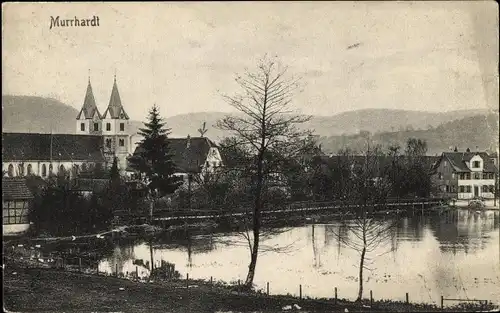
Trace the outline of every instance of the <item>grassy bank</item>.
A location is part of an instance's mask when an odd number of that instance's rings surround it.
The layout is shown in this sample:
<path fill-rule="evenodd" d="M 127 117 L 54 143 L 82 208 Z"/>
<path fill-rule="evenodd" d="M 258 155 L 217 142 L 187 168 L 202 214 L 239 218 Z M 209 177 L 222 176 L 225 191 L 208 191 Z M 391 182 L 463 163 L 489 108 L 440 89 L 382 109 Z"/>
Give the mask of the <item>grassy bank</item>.
<path fill-rule="evenodd" d="M 435 306 L 386 301 L 376 301 L 370 309 L 369 303 L 359 304 L 339 299 L 336 304 L 333 299 L 300 299 L 288 296 L 267 295 L 255 292 L 245 293 L 237 291 L 237 287 L 200 281 L 190 280 L 188 289 L 185 280 L 162 282 L 138 282 L 124 279 L 42 268 L 31 268 L 15 260 L 6 260 L 4 271 L 4 306 L 8 311 L 24 312 L 180 312 L 282 312 L 284 307 L 298 305 L 301 310 L 291 309 L 303 312 L 345 312 L 345 308 L 350 312 L 421 312 L 442 311 Z M 473 311 L 473 307 L 461 307 L 446 308 L 445 311 Z"/>

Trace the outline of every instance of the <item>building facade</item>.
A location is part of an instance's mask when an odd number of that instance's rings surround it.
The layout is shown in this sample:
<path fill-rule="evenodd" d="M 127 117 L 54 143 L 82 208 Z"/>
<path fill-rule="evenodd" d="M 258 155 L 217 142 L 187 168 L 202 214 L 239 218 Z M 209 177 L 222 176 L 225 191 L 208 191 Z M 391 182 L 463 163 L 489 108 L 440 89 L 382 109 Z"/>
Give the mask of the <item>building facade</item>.
<path fill-rule="evenodd" d="M 485 152 L 469 152 L 471 151 L 461 152 L 456 151 L 454 152 L 444 152 L 436 164 L 433 179 L 435 185 L 440 196 L 458 199 L 469 199 L 478 198 L 493 199 L 495 192 L 495 183 L 497 172 L 495 157 L 489 155 Z"/>
<path fill-rule="evenodd" d="M 118 160 L 118 168 L 123 172 L 127 167 L 127 158 L 132 152 L 130 129 L 130 119 L 123 106 L 119 93 L 116 78 L 115 76 L 109 102 L 107 107 L 103 115 L 99 112 L 92 89 L 90 78 L 88 84 L 83 105 L 76 119 L 76 128 L 77 134 L 101 136 L 103 139 L 103 154 L 106 160 L 108 167 L 116 156 Z"/>
<path fill-rule="evenodd" d="M 28 231 L 30 225 L 29 220 L 29 211 L 34 197 L 30 190 L 26 184 L 26 180 L 24 178 L 14 177 L 2 177 L 2 194 L 3 216 L 3 235 L 17 235 L 22 234 Z"/>

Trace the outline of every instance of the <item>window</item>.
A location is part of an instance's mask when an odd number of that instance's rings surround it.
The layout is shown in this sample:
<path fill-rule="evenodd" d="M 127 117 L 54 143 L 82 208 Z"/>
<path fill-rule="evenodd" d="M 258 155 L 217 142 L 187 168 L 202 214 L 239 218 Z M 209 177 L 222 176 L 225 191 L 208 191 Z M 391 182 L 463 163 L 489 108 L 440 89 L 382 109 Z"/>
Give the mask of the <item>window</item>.
<path fill-rule="evenodd" d="M 28 224 L 28 217 L 26 207 L 27 209 L 27 203 L 24 201 L 4 201 L 3 204 L 3 224 Z"/>
<path fill-rule="evenodd" d="M 109 139 L 106 139 L 106 146 L 107 148 L 111 148 L 111 139 L 107 138 Z"/>
<path fill-rule="evenodd" d="M 48 176 L 47 175 L 47 168 L 45 164 L 43 164 L 42 167 L 42 177 Z"/>
<path fill-rule="evenodd" d="M 469 185 L 467 186 L 466 187 L 466 192 L 469 193 L 471 192 L 471 186 Z"/>
<path fill-rule="evenodd" d="M 489 188 L 489 192 L 494 193 L 495 191 L 495 186 L 494 185 L 490 185 Z"/>
<path fill-rule="evenodd" d="M 106 123 L 106 131 L 111 131 L 111 123 Z"/>
<path fill-rule="evenodd" d="M 480 161 L 473 161 L 473 168 L 480 168 Z"/>
<path fill-rule="evenodd" d="M 24 166 L 23 164 L 19 164 L 18 166 L 19 170 L 19 176 L 23 176 L 24 174 Z"/>
<path fill-rule="evenodd" d="M 489 188 L 488 185 L 483 185 L 481 189 L 482 189 L 482 192 L 488 192 Z"/>
<path fill-rule="evenodd" d="M 450 186 L 446 185 L 445 188 L 445 190 L 447 193 L 450 192 Z"/>
<path fill-rule="evenodd" d="M 9 164 L 8 169 L 8 175 L 9 177 L 13 177 L 14 175 L 14 166 L 11 164 Z"/>
<path fill-rule="evenodd" d="M 119 146 L 123 147 L 124 145 L 124 139 L 119 139 Z"/>
<path fill-rule="evenodd" d="M 481 173 L 476 173 L 478 172 L 474 173 L 473 174 L 473 179 L 476 180 L 480 180 L 481 178 Z"/>
<path fill-rule="evenodd" d="M 470 180 L 470 173 L 465 173 L 465 180 Z"/>
<path fill-rule="evenodd" d="M 81 131 L 85 131 L 85 123 L 81 123 L 80 126 Z"/>
<path fill-rule="evenodd" d="M 94 123 L 94 131 L 99 131 L 99 124 L 98 123 Z"/>
<path fill-rule="evenodd" d="M 465 191 L 465 190 L 464 186 L 459 186 L 459 191 L 460 193 L 464 193 Z"/>
<path fill-rule="evenodd" d="M 64 165 L 61 164 L 59 168 L 59 173 L 60 175 L 64 175 L 65 173 L 65 169 Z"/>
<path fill-rule="evenodd" d="M 28 164 L 27 169 L 27 173 L 28 175 L 32 175 L 33 174 L 32 171 L 32 165 L 30 164 Z"/>
<path fill-rule="evenodd" d="M 53 166 L 51 163 L 49 166 L 49 174 L 52 174 L 53 172 Z"/>
<path fill-rule="evenodd" d="M 120 123 L 120 131 L 124 131 L 125 130 L 125 126 L 124 123 Z"/>

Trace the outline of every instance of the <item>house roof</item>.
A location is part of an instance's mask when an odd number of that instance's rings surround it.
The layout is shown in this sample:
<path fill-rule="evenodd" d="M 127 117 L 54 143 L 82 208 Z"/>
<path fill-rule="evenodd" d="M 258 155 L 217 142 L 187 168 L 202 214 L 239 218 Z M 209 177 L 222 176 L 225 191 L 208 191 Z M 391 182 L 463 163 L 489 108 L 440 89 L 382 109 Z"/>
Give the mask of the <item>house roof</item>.
<path fill-rule="evenodd" d="M 95 117 L 93 116 L 97 113 L 98 117 L 101 118 L 102 117 L 98 110 L 93 93 L 90 81 L 90 78 L 89 80 L 83 105 L 76 119 L 80 119 L 83 112 L 83 114 L 85 119 L 91 119 Z"/>
<path fill-rule="evenodd" d="M 119 93 L 116 81 L 116 77 L 115 77 L 109 103 L 107 108 L 103 115 L 104 118 L 119 119 L 119 118 L 128 120 L 129 118 L 122 105 L 121 99 Z"/>
<path fill-rule="evenodd" d="M 449 162 L 455 172 L 470 172 L 470 170 L 466 163 L 470 161 L 474 156 L 478 155 L 482 158 L 484 163 L 483 166 L 483 172 L 496 172 L 496 168 L 493 161 L 492 161 L 490 156 L 485 152 L 443 152 L 443 153 L 440 159 L 446 158 Z M 440 163 L 439 161 L 436 165 Z"/>
<path fill-rule="evenodd" d="M 55 134 L 25 133 L 2 133 L 2 156 L 3 162 L 12 160 L 21 161 L 33 160 L 38 161 L 70 161 L 75 160 L 97 162 L 104 162 L 104 157 L 101 151 L 103 144 L 103 136 L 85 135 Z"/>
<path fill-rule="evenodd" d="M 210 148 L 218 146 L 209 139 L 205 137 L 189 137 L 187 138 L 168 138 L 167 140 L 172 158 L 172 160 L 180 172 L 200 172 L 200 167 L 205 164 Z M 141 153 L 143 150 L 140 144 L 139 144 L 134 152 L 134 155 Z"/>
<path fill-rule="evenodd" d="M 33 195 L 28 187 L 24 178 L 16 177 L 2 177 L 2 198 L 5 200 L 23 200 L 32 199 Z"/>

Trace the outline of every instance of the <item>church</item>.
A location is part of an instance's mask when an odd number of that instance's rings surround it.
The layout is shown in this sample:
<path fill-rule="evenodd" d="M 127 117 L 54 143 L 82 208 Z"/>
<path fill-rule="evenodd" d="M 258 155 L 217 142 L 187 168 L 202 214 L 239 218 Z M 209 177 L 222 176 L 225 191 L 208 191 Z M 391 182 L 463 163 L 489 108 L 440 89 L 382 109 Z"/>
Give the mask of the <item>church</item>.
<path fill-rule="evenodd" d="M 102 114 L 97 105 L 89 76 L 88 84 L 82 106 L 76 117 L 75 134 L 8 133 L 2 133 L 2 168 L 4 177 L 38 176 L 45 179 L 52 175 L 61 175 L 71 178 L 77 178 L 81 172 L 89 172 L 97 168 L 108 169 L 116 156 L 118 163 L 118 167 L 122 175 L 131 176 L 134 171 L 127 167 L 127 158 L 141 150 L 138 144 L 140 139 L 131 128 L 130 119 L 122 103 L 115 75 L 108 105 Z M 222 158 L 217 145 L 206 137 L 190 137 L 189 135 L 185 138 L 168 138 L 172 156 L 179 171 L 175 174 L 185 177 L 190 173 L 200 173 L 207 170 L 209 171 L 222 166 Z"/>
<path fill-rule="evenodd" d="M 2 164 L 3 176 L 14 177 L 30 175 L 34 175 L 45 178 L 51 175 L 61 175 L 75 177 L 81 171 L 91 170 L 96 167 L 108 168 L 116 155 L 120 171 L 124 172 L 127 166 L 127 158 L 132 152 L 132 137 L 129 133 L 129 118 L 122 104 L 115 76 L 109 103 L 103 114 L 99 112 L 93 92 L 91 83 L 89 79 L 82 107 L 76 117 L 76 134 L 7 133 L 2 133 Z"/>

